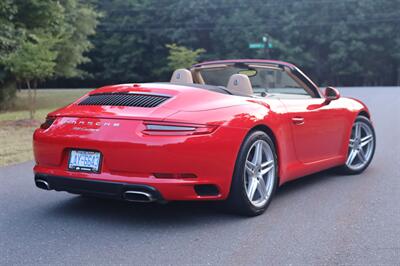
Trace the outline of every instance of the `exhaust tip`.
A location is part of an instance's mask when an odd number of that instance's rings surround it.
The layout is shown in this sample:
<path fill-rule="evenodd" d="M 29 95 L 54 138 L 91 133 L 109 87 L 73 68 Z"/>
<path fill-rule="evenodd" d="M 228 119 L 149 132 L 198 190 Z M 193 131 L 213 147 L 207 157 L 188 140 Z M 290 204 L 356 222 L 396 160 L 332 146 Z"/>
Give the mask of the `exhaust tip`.
<path fill-rule="evenodd" d="M 135 202 L 147 202 L 145 203 L 153 202 L 156 200 L 151 194 L 146 192 L 140 191 L 125 191 L 123 194 L 123 198 L 128 201 Z"/>
<path fill-rule="evenodd" d="M 50 185 L 45 180 L 37 179 L 35 181 L 36 186 L 39 188 L 46 190 L 51 190 Z"/>

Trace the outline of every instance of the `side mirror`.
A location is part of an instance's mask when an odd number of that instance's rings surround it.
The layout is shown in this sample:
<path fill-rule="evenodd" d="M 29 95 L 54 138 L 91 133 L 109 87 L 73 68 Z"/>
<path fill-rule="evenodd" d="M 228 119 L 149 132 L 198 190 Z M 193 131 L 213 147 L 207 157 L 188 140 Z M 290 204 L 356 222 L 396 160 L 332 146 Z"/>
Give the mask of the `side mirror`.
<path fill-rule="evenodd" d="M 340 98 L 340 93 L 336 88 L 332 87 L 327 87 L 325 90 L 325 103 L 328 104 L 332 101 Z"/>

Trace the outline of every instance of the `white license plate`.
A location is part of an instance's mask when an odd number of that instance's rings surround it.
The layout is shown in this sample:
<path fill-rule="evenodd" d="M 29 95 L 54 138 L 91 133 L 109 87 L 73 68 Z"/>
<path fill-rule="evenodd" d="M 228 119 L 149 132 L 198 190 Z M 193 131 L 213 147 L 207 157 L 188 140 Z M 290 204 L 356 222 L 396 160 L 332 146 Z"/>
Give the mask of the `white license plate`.
<path fill-rule="evenodd" d="M 77 150 L 71 150 L 68 165 L 68 169 L 71 170 L 77 171 L 92 172 L 99 172 L 100 168 L 101 156 L 100 152 L 91 151 Z"/>

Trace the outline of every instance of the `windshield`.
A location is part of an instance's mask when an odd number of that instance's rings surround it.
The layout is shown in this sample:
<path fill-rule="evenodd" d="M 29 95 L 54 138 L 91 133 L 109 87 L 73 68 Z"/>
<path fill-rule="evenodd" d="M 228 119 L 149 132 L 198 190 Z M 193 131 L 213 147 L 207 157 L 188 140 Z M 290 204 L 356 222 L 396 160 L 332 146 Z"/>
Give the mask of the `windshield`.
<path fill-rule="evenodd" d="M 253 66 L 245 65 L 241 66 L 233 65 L 225 65 L 227 66 L 205 68 L 196 70 L 206 84 L 211 85 L 222 86 L 226 87 L 231 76 L 235 74 L 244 74 L 248 76 L 252 85 L 253 89 L 255 95 L 274 94 L 286 94 L 307 96 L 311 97 L 309 93 L 294 79 L 285 71 L 277 67 Z"/>

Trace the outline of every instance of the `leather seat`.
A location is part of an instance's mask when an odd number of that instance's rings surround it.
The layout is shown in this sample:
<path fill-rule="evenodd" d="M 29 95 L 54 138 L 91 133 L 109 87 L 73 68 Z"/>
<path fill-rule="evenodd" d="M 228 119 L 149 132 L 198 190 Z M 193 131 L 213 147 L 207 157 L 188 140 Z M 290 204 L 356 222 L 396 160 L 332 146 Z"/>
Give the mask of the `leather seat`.
<path fill-rule="evenodd" d="M 254 93 L 253 90 L 249 77 L 243 74 L 235 74 L 230 77 L 227 87 L 227 89 L 236 95 L 247 96 L 253 96 Z"/>
<path fill-rule="evenodd" d="M 193 79 L 192 75 L 190 71 L 186 69 L 178 69 L 176 70 L 175 70 L 171 78 L 170 82 L 172 83 L 189 84 L 193 84 Z"/>

